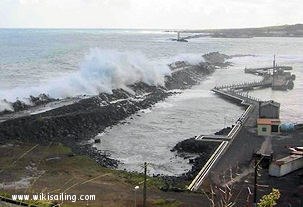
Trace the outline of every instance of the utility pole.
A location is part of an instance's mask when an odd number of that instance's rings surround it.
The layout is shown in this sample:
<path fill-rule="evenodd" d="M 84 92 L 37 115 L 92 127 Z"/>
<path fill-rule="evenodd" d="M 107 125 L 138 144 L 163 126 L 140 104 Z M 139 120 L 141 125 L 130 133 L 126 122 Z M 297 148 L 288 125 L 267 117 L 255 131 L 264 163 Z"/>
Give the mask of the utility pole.
<path fill-rule="evenodd" d="M 135 194 L 134 205 L 134 207 L 137 207 L 137 190 L 139 190 L 139 186 L 135 186 L 134 190 Z"/>
<path fill-rule="evenodd" d="M 254 194 L 253 203 L 253 207 L 256 207 L 257 205 L 257 184 L 258 168 L 258 164 L 257 157 L 255 157 L 255 161 L 254 166 L 255 164 L 254 169 Z"/>
<path fill-rule="evenodd" d="M 276 69 L 276 57 L 274 54 L 273 67 L 273 75 L 272 79 L 273 77 L 272 82 L 272 86 L 274 86 L 275 80 L 275 75 L 276 71 L 275 73 Z"/>
<path fill-rule="evenodd" d="M 146 191 L 147 185 L 146 187 L 147 175 L 147 164 L 145 161 L 144 166 L 144 179 L 143 194 L 143 207 L 146 207 Z"/>

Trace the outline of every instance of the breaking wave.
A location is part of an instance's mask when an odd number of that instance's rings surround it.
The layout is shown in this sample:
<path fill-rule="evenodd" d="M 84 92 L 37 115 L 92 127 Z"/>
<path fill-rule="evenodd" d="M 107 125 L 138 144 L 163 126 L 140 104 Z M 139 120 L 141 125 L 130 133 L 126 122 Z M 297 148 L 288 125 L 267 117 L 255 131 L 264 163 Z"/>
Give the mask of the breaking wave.
<path fill-rule="evenodd" d="M 26 102 L 30 95 L 37 96 L 43 92 L 53 98 L 62 98 L 83 95 L 96 95 L 102 92 L 111 93 L 113 89 L 122 88 L 129 91 L 128 85 L 138 82 L 144 82 L 149 85 L 163 85 L 165 80 L 165 76 L 170 74 L 170 68 L 165 64 L 158 64 L 148 59 L 141 52 L 120 52 L 113 50 L 103 50 L 96 48 L 89 51 L 80 65 L 78 71 L 62 77 L 47 81 L 46 84 L 28 88 L 17 88 L 1 91 L 0 92 L 0 99 L 13 102 L 19 99 Z M 10 111 L 11 107 L 6 101 L 0 101 L 0 111 L 6 109 Z"/>
<path fill-rule="evenodd" d="M 11 104 L 6 101 L 2 100 L 0 100 L 0 112 L 3 111 L 7 110 L 8 111 L 14 111 L 13 106 L 12 108 Z"/>
<path fill-rule="evenodd" d="M 201 54 L 197 53 L 183 53 L 178 55 L 177 55 L 171 58 L 169 58 L 169 62 L 172 63 L 179 61 L 184 61 L 194 65 L 199 64 L 199 63 L 204 61 L 204 59 Z"/>

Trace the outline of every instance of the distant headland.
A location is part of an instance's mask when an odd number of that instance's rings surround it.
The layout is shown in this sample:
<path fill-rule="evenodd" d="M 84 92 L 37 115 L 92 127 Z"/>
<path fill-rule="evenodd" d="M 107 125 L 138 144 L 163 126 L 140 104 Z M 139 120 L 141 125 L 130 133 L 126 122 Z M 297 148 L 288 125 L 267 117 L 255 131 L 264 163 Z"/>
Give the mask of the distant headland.
<path fill-rule="evenodd" d="M 198 33 L 200 34 L 190 35 L 192 36 L 182 37 L 185 39 L 189 39 L 194 38 L 201 37 L 226 38 L 242 38 L 265 37 L 303 37 L 303 24 L 296 24 L 294 25 L 290 25 L 272 26 L 256 28 L 242 28 L 220 29 L 216 29 L 194 30 L 167 30 L 167 32 L 193 33 Z"/>

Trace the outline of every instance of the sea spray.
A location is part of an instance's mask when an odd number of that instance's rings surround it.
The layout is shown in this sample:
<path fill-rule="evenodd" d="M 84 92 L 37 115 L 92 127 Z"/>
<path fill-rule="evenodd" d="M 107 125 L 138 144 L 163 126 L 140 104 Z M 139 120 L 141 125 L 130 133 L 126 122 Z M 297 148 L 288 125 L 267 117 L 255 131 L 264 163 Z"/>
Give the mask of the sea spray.
<path fill-rule="evenodd" d="M 37 96 L 42 93 L 48 94 L 51 98 L 63 98 L 84 95 L 96 95 L 102 92 L 111 93 L 113 89 L 121 88 L 130 91 L 128 86 L 137 82 L 144 82 L 149 85 L 163 85 L 165 80 L 165 76 L 170 75 L 170 69 L 166 64 L 154 62 L 145 57 L 145 55 L 139 52 L 121 52 L 114 50 L 103 50 L 98 48 L 91 49 L 79 66 L 79 70 L 70 74 L 48 81 L 42 85 L 25 88 L 21 87 L 7 90 L 0 91 L 0 100 L 6 100 L 13 102 L 18 99 L 28 103 L 28 97 L 33 96 Z M 1 101 L 0 104 L 0 112 L 6 109 L 8 110 L 12 108 L 7 102 Z"/>
<path fill-rule="evenodd" d="M 204 59 L 200 53 L 181 53 L 183 54 L 179 54 L 170 58 L 169 58 L 168 62 L 171 63 L 177 62 L 179 61 L 183 61 L 188 63 L 192 65 L 196 65 L 202 62 L 204 62 Z M 167 60 L 166 61 L 167 63 Z"/>
<path fill-rule="evenodd" d="M 0 112 L 3 111 L 14 111 L 14 110 L 11 104 L 8 102 L 4 100 L 0 100 Z"/>

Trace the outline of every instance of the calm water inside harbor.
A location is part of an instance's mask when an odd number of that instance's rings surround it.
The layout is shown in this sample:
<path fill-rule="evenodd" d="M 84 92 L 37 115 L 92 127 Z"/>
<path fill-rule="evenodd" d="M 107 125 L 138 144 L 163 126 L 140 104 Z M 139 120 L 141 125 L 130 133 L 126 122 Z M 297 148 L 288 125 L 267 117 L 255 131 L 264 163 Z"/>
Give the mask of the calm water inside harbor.
<path fill-rule="evenodd" d="M 252 75 L 244 74 L 244 67 L 258 67 L 271 65 L 273 54 L 276 54 L 278 64 L 289 65 L 294 67 L 293 73 L 296 74 L 295 87 L 290 91 L 274 91 L 267 89 L 250 92 L 250 94 L 264 100 L 273 99 L 281 103 L 281 118 L 283 122 L 302 122 L 303 112 L 303 105 L 301 99 L 303 92 L 303 57 L 302 53 L 303 45 L 303 38 L 260 38 L 240 39 L 200 38 L 191 40 L 187 43 L 173 42 L 168 39 L 175 37 L 175 34 L 151 30 L 144 31 L 140 30 L 7 30 L 1 29 L 0 34 L 0 99 L 12 100 L 35 93 L 52 91 L 56 87 L 50 84 L 59 82 L 54 80 L 63 80 L 72 76 L 78 71 L 85 56 L 91 48 L 99 48 L 105 53 L 113 53 L 117 51 L 130 54 L 141 54 L 138 58 L 145 57 L 140 60 L 156 67 L 162 67 L 176 60 L 187 60 L 194 63 L 202 60 L 201 55 L 208 52 L 218 51 L 229 55 L 240 54 L 251 54 L 252 56 L 234 58 L 230 60 L 234 65 L 227 69 L 222 69 L 207 77 L 200 84 L 180 94 L 175 95 L 147 110 L 141 111 L 126 120 L 126 124 L 119 124 L 108 129 L 100 135 L 101 141 L 96 147 L 110 153 L 112 157 L 121 161 L 120 169 L 134 170 L 141 171 L 143 162 L 150 162 L 149 173 L 172 175 L 180 174 L 191 168 L 187 159 L 181 158 L 169 150 L 178 142 L 196 135 L 214 133 L 226 125 L 230 125 L 243 113 L 243 108 L 232 104 L 214 95 L 210 90 L 214 86 L 224 84 L 247 81 L 259 80 L 261 78 Z M 115 55 L 111 61 L 117 61 Z M 62 87 L 63 91 L 68 89 Z"/>

